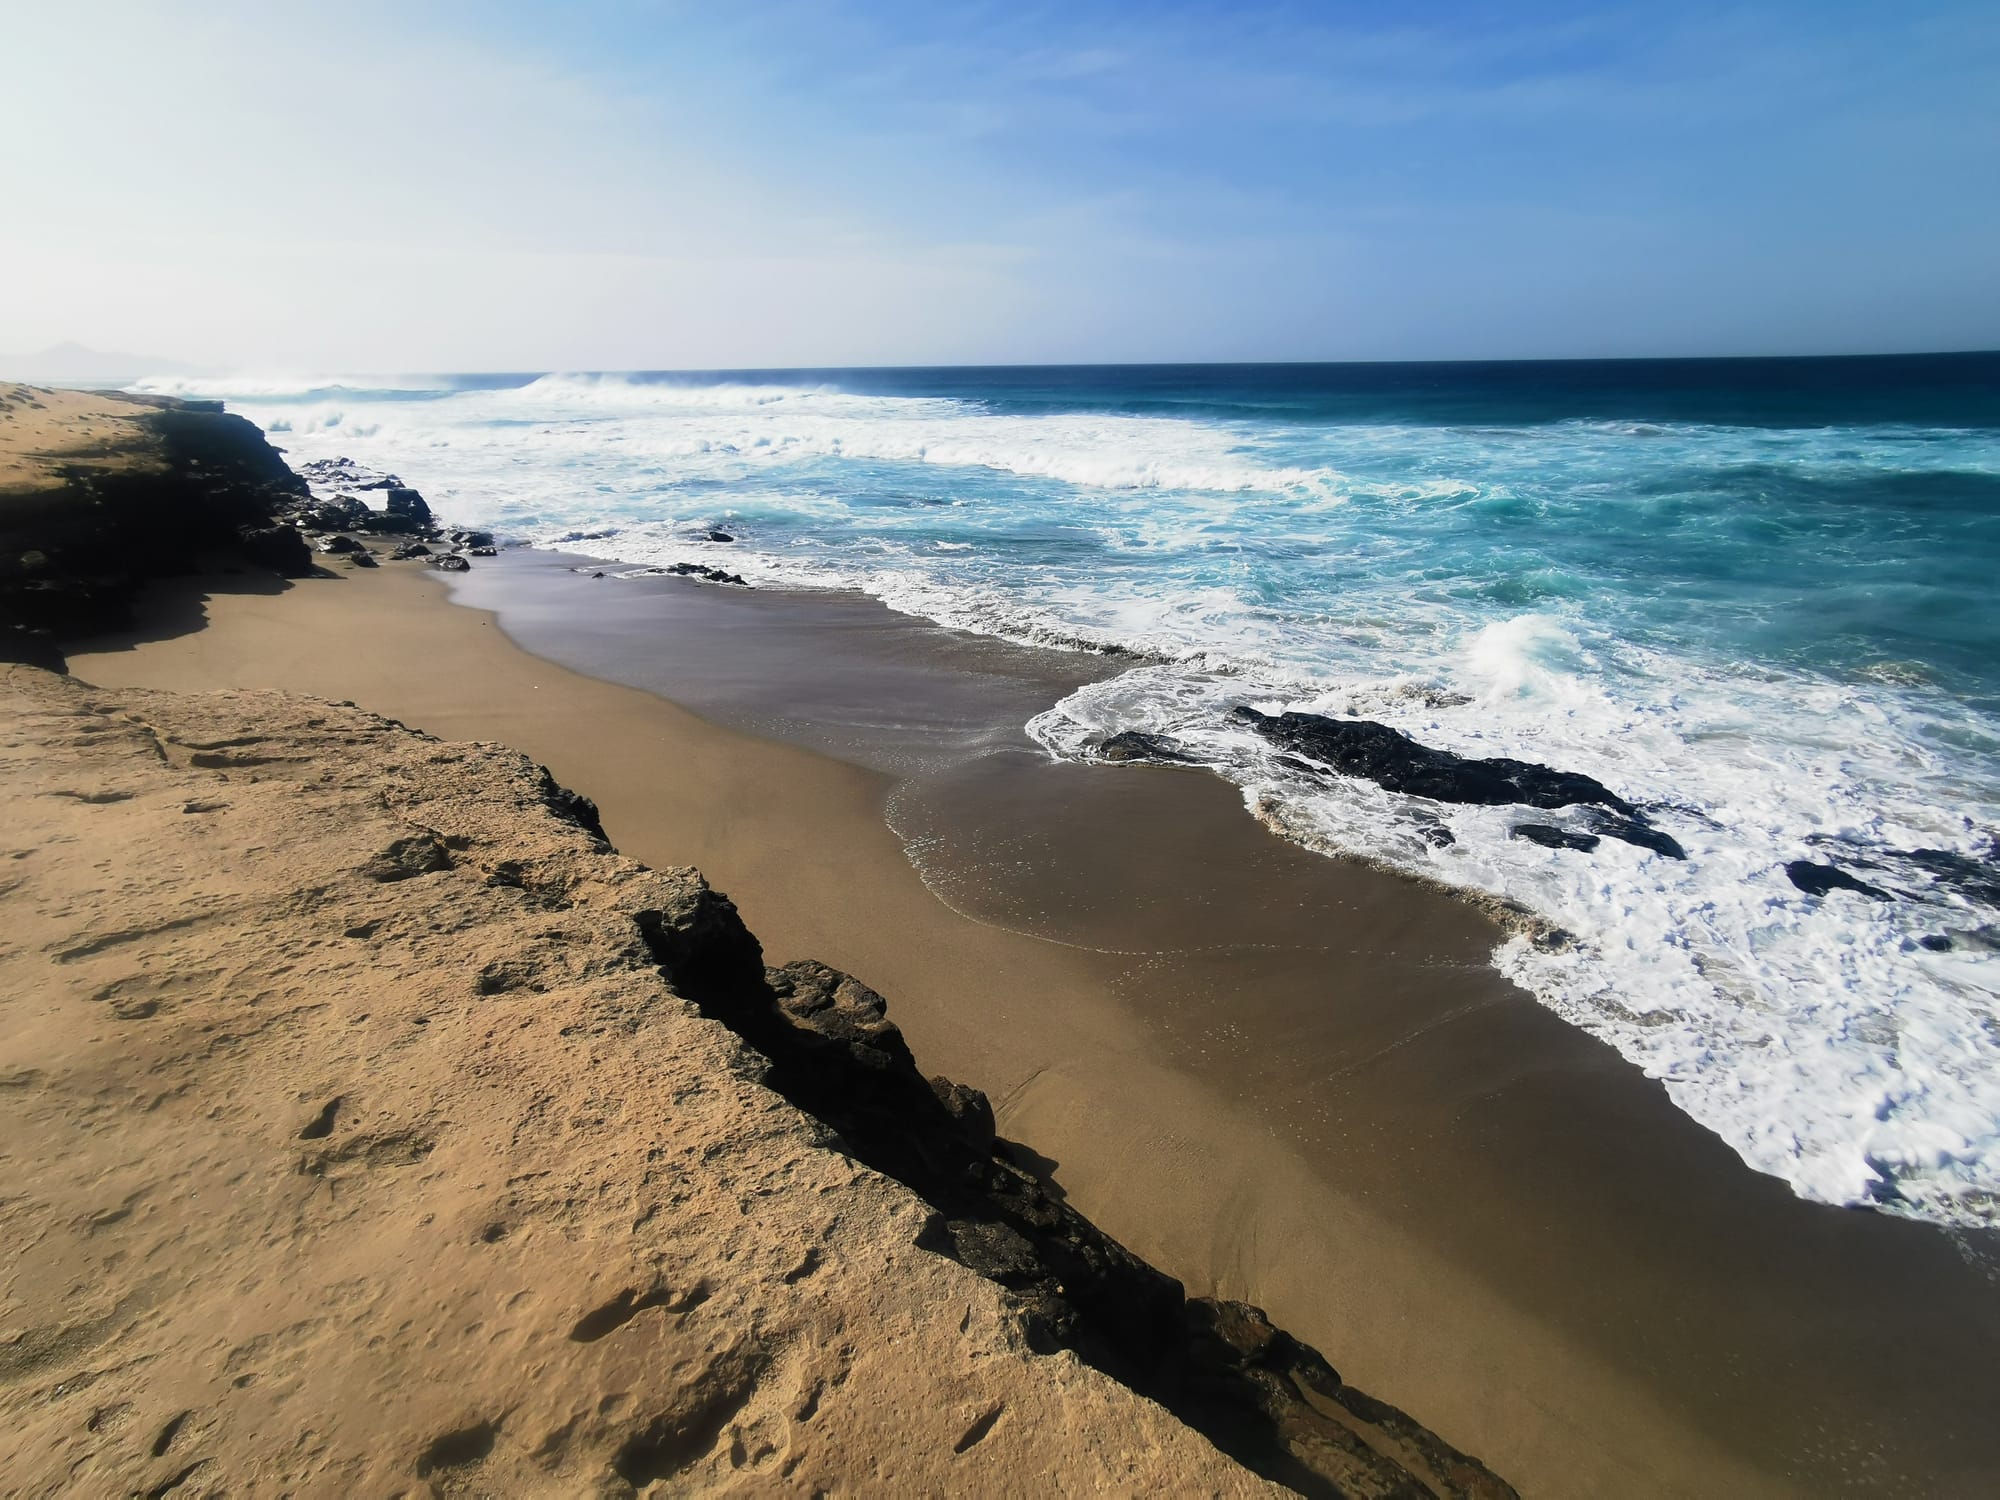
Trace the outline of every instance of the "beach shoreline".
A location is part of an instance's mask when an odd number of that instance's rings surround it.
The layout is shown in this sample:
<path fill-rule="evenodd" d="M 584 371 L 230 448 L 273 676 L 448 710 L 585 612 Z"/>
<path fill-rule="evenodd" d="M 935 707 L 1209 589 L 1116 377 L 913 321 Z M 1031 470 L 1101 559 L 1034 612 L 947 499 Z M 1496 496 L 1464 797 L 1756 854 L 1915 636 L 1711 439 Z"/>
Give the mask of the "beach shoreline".
<path fill-rule="evenodd" d="M 442 735 L 515 743 L 599 799 L 615 843 L 647 862 L 695 862 L 736 899 L 778 959 L 814 952 L 887 993 L 920 1058 L 994 1097 L 1004 1134 L 1027 1143 L 1086 1214 L 1194 1289 L 1248 1298 L 1334 1357 L 1351 1378 L 1409 1409 L 1533 1493 L 1764 1493 L 1869 1484 L 1966 1493 L 1992 1457 L 1978 1423 L 1996 1307 L 1981 1252 L 1930 1228 L 1813 1207 L 1753 1175 L 1633 1070 L 1508 987 L 1485 964 L 1494 929 L 1452 899 L 1293 849 L 1254 825 L 1234 792 L 1206 775 L 1157 767 L 1050 767 L 1020 753 L 988 700 L 982 725 L 940 681 L 1045 684 L 1022 656 L 1005 669 L 870 603 L 740 593 L 674 580 L 597 579 L 548 554 L 512 554 L 461 580 L 467 602 L 499 603 L 499 617 L 447 604 L 443 580 L 394 570 L 305 581 L 281 597 L 214 594 L 202 630 L 77 653 L 73 669 L 87 680 L 184 688 L 263 684 L 352 699 Z M 813 716 L 776 712 L 860 683 L 936 708 L 912 740 L 979 742 L 977 755 L 908 756 L 900 778 L 879 759 L 895 714 L 834 724 L 848 761 L 803 748 Z M 911 784 L 943 850 L 921 879 L 907 852 Z M 1163 933 L 1193 920 L 1221 939 L 1169 963 Z M 1303 961 L 1299 922 L 1344 931 Z M 901 786 L 901 835 L 884 818 Z M 760 716 L 764 738 L 724 726 Z M 717 683 L 759 701 L 718 702 Z M 1051 889 L 1061 868 L 1089 879 Z"/>

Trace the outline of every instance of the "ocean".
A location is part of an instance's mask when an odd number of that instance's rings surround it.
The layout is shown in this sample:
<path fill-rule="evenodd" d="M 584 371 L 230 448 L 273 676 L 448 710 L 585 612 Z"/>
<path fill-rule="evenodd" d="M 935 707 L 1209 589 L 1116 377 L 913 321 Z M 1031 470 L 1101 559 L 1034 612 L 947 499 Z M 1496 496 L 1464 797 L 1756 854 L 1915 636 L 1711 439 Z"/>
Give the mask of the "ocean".
<path fill-rule="evenodd" d="M 1523 913 L 1494 962 L 1541 1002 L 1661 1081 L 1677 1106 L 1802 1196 L 1955 1225 L 2000 1223 L 2000 354 L 1836 359 L 783 371 L 143 382 L 141 388 L 227 399 L 299 460 L 343 455 L 402 476 L 450 520 L 641 567 L 696 561 L 763 587 L 858 590 L 942 625 L 1061 649 L 1130 652 L 1128 668 L 1048 704 L 1027 728 L 1052 757 L 1090 758 L 1110 734 L 1142 729 L 1241 787 L 1247 812 L 1299 843 L 1501 899 Z M 1460 756 L 1520 758 L 1599 779 L 1681 847 L 1684 859 L 1608 837 L 1586 852 L 1517 836 L 1524 820 L 1587 834 L 1586 811 L 1429 803 L 1301 761 L 1229 714 L 1240 706 L 1374 720 Z M 1833 864 L 1869 889 L 1802 890 L 1786 866 Z"/>

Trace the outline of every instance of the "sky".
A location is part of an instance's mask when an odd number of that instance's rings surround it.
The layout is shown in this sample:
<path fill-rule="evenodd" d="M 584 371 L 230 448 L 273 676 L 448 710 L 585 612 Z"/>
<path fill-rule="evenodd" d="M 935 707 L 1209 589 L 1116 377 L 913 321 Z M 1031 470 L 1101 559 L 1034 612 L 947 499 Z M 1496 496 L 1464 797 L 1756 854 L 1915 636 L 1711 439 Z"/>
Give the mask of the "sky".
<path fill-rule="evenodd" d="M 1968 4 L 1307 4 L 595 3 L 51 4 L 0 0 L 0 352 L 74 341 L 221 368 L 294 372 L 698 368 L 954 363 L 1511 358 L 2000 348 L 2000 4 Z"/>

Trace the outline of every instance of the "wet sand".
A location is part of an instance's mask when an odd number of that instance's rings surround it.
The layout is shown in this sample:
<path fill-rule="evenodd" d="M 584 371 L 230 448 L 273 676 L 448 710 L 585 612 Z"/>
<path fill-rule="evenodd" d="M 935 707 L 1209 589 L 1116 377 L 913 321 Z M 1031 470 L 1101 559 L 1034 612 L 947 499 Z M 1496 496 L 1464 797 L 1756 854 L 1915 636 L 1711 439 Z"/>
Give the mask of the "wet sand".
<path fill-rule="evenodd" d="M 1307 854 L 1260 829 L 1231 788 L 1200 771 L 1052 765 L 1019 732 L 1026 717 L 1107 664 L 951 635 L 855 599 L 749 594 L 672 580 L 593 579 L 550 554 L 510 554 L 460 581 L 461 608 L 443 608 L 444 580 L 399 568 L 307 581 L 281 595 L 217 593 L 198 632 L 164 598 L 151 640 L 71 658 L 77 675 L 109 684 L 288 687 L 357 702 L 443 736 L 513 743 L 598 800 L 618 846 L 650 864 L 695 863 L 734 897 L 777 961 L 815 955 L 882 989 L 924 1066 L 984 1088 L 1085 1213 L 1193 1288 L 1256 1300 L 1360 1384 L 1399 1404 L 1533 1494 L 1989 1493 L 2000 1463 L 2000 1260 L 1992 1239 L 1799 1202 L 1673 1109 L 1658 1086 L 1506 984 L 1485 964 L 1496 932 L 1468 905 L 1405 880 Z"/>

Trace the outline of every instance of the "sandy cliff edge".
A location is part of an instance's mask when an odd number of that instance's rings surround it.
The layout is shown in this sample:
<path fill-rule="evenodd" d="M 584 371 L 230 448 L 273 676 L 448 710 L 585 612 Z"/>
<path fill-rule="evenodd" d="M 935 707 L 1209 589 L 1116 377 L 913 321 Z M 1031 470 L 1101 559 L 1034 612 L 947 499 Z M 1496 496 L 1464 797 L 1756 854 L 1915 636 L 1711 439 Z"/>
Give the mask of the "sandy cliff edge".
<path fill-rule="evenodd" d="M 27 1493 L 255 1489 L 423 1493 L 675 1489 L 1250 1492 L 1265 1486 L 1174 1415 L 1102 1373 L 1118 1365 L 1263 1472 L 1312 1494 L 1509 1494 L 1504 1485 L 1235 1304 L 1182 1303 L 1179 1292 L 993 1153 L 978 1097 L 923 1081 L 871 991 L 815 964 L 765 972 L 754 939 L 693 871 L 652 872 L 610 851 L 585 804 L 503 747 L 441 743 L 356 709 L 278 694 L 109 692 L 27 668 L 4 668 L 0 793 L 8 832 L 0 859 L 0 1227 L 16 1247 L 0 1306 L 0 1387 L 9 1480 Z"/>

